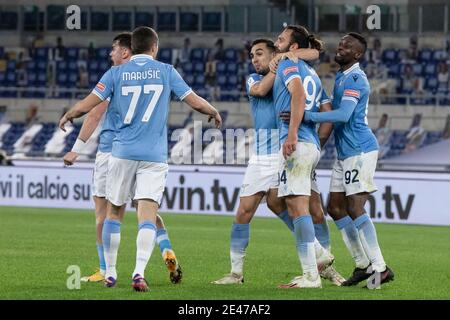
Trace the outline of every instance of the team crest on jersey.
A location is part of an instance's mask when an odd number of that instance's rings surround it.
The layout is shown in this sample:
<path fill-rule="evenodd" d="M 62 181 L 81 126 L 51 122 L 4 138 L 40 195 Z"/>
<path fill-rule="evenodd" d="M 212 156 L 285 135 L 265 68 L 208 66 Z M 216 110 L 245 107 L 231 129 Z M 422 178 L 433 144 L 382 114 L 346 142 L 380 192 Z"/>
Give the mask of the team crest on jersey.
<path fill-rule="evenodd" d="M 349 89 L 345 89 L 343 95 L 345 96 L 349 96 L 357 98 L 361 97 L 360 96 L 359 92 L 355 90 Z"/>
<path fill-rule="evenodd" d="M 298 67 L 296 66 L 290 66 L 292 67 L 287 67 L 287 68 L 283 70 L 283 74 L 286 76 L 288 73 L 293 72 L 299 72 Z"/>
<path fill-rule="evenodd" d="M 98 84 L 97 82 L 96 88 L 103 92 L 105 89 L 105 85 L 103 83 L 99 82 Z"/>

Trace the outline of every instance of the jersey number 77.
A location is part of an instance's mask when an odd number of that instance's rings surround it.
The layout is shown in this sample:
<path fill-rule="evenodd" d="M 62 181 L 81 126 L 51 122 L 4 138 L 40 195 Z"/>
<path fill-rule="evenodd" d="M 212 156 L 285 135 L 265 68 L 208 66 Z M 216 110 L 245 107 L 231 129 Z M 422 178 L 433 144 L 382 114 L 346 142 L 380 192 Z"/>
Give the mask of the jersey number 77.
<path fill-rule="evenodd" d="M 143 86 L 123 86 L 121 92 L 122 96 L 128 96 L 131 92 L 132 96 L 131 101 L 127 112 L 124 121 L 125 124 L 130 124 L 134 114 L 141 93 L 148 94 L 154 92 L 141 121 L 144 122 L 148 122 L 159 99 L 163 90 L 163 85 L 159 84 L 148 84 Z"/>

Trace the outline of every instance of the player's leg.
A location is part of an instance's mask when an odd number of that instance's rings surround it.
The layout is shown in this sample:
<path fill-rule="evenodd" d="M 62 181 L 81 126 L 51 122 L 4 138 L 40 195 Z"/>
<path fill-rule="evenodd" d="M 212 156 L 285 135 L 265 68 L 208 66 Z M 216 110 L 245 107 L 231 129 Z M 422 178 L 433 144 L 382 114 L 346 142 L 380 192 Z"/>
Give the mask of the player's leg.
<path fill-rule="evenodd" d="M 370 271 L 376 272 L 380 275 L 378 279 L 373 279 L 375 286 L 391 281 L 394 277 L 392 270 L 387 267 L 379 246 L 375 227 L 369 215 L 365 211 L 364 206 L 369 197 L 369 193 L 360 193 L 348 196 L 348 211 L 353 220 L 356 227 L 358 229 L 359 237 L 365 252 L 369 259 L 372 266 L 372 270 L 367 270 L 371 273 Z"/>
<path fill-rule="evenodd" d="M 330 182 L 330 192 L 329 201 L 327 207 L 327 211 L 334 221 L 337 227 L 340 231 L 345 244 L 355 262 L 356 267 L 353 273 L 364 275 L 366 270 L 370 263 L 365 253 L 360 240 L 357 229 L 347 211 L 347 200 L 345 192 L 345 183 L 346 181 L 344 176 L 343 161 L 336 160 L 333 166 L 331 179 Z"/>
<path fill-rule="evenodd" d="M 157 233 L 156 237 L 156 241 L 159 247 L 165 264 L 168 269 L 171 282 L 176 284 L 180 282 L 182 278 L 182 271 L 174 251 L 171 244 L 164 222 L 161 216 L 157 213 L 156 221 Z"/>
<path fill-rule="evenodd" d="M 289 284 L 281 287 L 301 287 L 299 288 L 311 287 L 316 288 L 321 287 L 321 282 L 317 266 L 314 241 L 315 241 L 315 236 L 313 223 L 309 208 L 309 200 L 311 192 L 311 174 L 315 167 L 320 157 L 319 152 L 314 144 L 301 142 L 297 144 L 296 150 L 286 161 L 280 152 L 280 183 L 277 196 L 284 197 L 290 217 L 293 219 L 294 233 L 298 255 L 303 271 L 303 276 L 296 279 Z"/>
<path fill-rule="evenodd" d="M 241 196 L 235 219 L 231 230 L 230 251 L 231 273 L 222 278 L 212 283 L 216 284 L 240 284 L 244 282 L 243 273 L 244 261 L 247 247 L 249 242 L 250 222 L 254 215 L 264 195 L 262 191 L 255 194 L 247 196 Z"/>
<path fill-rule="evenodd" d="M 106 191 L 108 200 L 107 211 L 107 216 L 103 225 L 102 236 L 106 266 L 105 282 L 106 286 L 111 287 L 115 285 L 117 278 L 116 264 L 117 260 L 117 255 L 120 243 L 120 234 L 121 222 L 124 212 L 124 205 L 128 199 L 131 189 L 134 185 L 135 181 L 135 175 L 137 168 L 137 162 L 135 161 L 116 158 L 111 156 L 109 160 L 109 168 L 107 176 L 107 189 Z"/>
<path fill-rule="evenodd" d="M 316 240 L 315 246 L 316 248 L 316 258 L 319 272 L 321 277 L 330 281 L 335 285 L 341 286 L 345 279 L 335 269 L 330 263 L 330 258 L 334 262 L 334 257 L 331 252 L 329 231 L 322 204 L 322 200 L 318 188 L 313 178 L 313 184 L 310 200 L 310 210 L 314 225 Z M 320 246 L 316 243 L 319 242 Z M 321 250 L 322 248 L 326 250 Z"/>
<path fill-rule="evenodd" d="M 291 232 L 294 232 L 294 228 L 293 221 L 289 215 L 286 203 L 284 198 L 278 196 L 278 188 L 271 188 L 267 194 L 267 205 L 270 210 L 286 225 Z"/>
<path fill-rule="evenodd" d="M 167 164 L 142 161 L 139 161 L 136 176 L 136 191 L 134 199 L 138 201 L 138 207 L 137 212 L 139 225 L 136 243 L 137 247 L 136 258 L 136 265 L 132 275 L 132 287 L 137 291 L 148 291 L 148 286 L 144 276 L 145 269 L 153 251 L 156 240 L 156 217 L 158 208 L 161 201 L 166 182 L 168 168 Z M 153 183 L 148 183 L 150 181 Z"/>
<path fill-rule="evenodd" d="M 92 275 L 82 278 L 81 281 L 94 282 L 103 281 L 106 270 L 104 255 L 104 251 L 102 239 L 102 233 L 104 220 L 106 219 L 107 204 L 106 195 L 106 179 L 108 168 L 108 162 L 110 153 L 104 153 L 99 151 L 96 155 L 93 178 L 93 197 L 95 209 L 96 229 L 96 245 L 99 261 L 99 267 Z"/>

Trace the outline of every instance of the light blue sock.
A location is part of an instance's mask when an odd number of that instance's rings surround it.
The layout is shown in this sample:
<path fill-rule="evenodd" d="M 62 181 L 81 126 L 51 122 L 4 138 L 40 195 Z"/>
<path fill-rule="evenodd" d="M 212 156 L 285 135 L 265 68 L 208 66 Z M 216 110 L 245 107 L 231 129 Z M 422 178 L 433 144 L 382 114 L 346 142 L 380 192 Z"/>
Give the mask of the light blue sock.
<path fill-rule="evenodd" d="M 167 233 L 166 229 L 160 228 L 162 229 L 157 229 L 157 233 L 156 234 L 157 238 L 156 239 L 160 249 L 161 253 L 162 254 L 163 254 L 165 250 L 171 250 L 172 248 L 170 240 Z"/>
<path fill-rule="evenodd" d="M 104 251 L 104 255 L 106 267 L 106 271 L 105 278 L 112 277 L 117 279 L 116 265 L 117 259 L 117 255 L 120 243 L 120 229 L 121 225 L 120 221 L 115 220 L 105 219 L 103 227 L 102 235 L 102 239 Z"/>
<path fill-rule="evenodd" d="M 97 243 L 96 244 L 99 260 L 99 266 L 101 271 L 104 272 L 106 271 L 106 265 L 105 261 L 104 254 L 103 244 Z"/>
<path fill-rule="evenodd" d="M 286 210 L 284 211 L 277 216 L 284 222 L 291 232 L 294 232 L 294 227 L 293 222 L 288 213 L 288 210 Z"/>
<path fill-rule="evenodd" d="M 294 233 L 296 240 L 296 244 L 297 250 L 302 267 L 303 273 L 307 273 L 315 275 L 318 273 L 315 252 L 314 245 L 315 235 L 314 231 L 314 227 L 311 215 L 304 215 L 298 217 L 294 219 L 293 223 L 294 227 Z"/>
<path fill-rule="evenodd" d="M 354 223 L 359 232 L 360 239 L 365 251 L 371 262 L 374 270 L 380 272 L 384 271 L 386 269 L 386 265 L 379 246 L 375 227 L 367 212 L 354 220 Z"/>
<path fill-rule="evenodd" d="M 345 244 L 352 257 L 354 260 L 357 267 L 363 269 L 367 267 L 370 263 L 368 258 L 363 247 L 356 227 L 353 221 L 348 215 L 338 220 L 335 220 L 335 224 L 340 231 L 342 235 Z"/>
<path fill-rule="evenodd" d="M 314 224 L 315 236 L 323 248 L 324 248 L 329 251 L 330 249 L 330 237 L 329 230 L 326 219 L 324 217 L 324 223 Z"/>
<path fill-rule="evenodd" d="M 245 253 L 247 247 L 249 242 L 249 231 L 250 227 L 249 224 L 239 224 L 233 223 L 231 231 L 230 252 L 231 268 L 231 272 L 239 275 L 243 275 L 243 268 Z"/>

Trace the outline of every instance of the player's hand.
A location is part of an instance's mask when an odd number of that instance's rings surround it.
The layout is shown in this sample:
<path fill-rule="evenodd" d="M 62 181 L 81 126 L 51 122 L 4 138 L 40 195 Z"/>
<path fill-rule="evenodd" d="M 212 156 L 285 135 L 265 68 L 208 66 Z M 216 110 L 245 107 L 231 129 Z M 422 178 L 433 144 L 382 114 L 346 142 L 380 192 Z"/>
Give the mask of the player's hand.
<path fill-rule="evenodd" d="M 210 115 L 208 119 L 208 123 L 209 122 L 214 119 L 215 120 L 215 124 L 216 128 L 220 128 L 222 124 L 222 119 L 219 113 L 219 112 L 215 111 L 217 112 L 213 115 Z"/>
<path fill-rule="evenodd" d="M 298 140 L 298 139 L 297 135 L 289 135 L 288 133 L 288 136 L 286 140 L 283 145 L 283 155 L 286 160 L 289 156 L 290 156 L 295 152 Z"/>
<path fill-rule="evenodd" d="M 298 58 L 294 52 L 285 52 L 287 53 L 283 53 L 281 59 L 288 59 L 292 61 L 294 63 L 298 63 Z"/>
<path fill-rule="evenodd" d="M 279 62 L 281 59 L 281 54 L 277 54 L 270 62 L 269 64 L 269 68 L 271 72 L 276 74 L 277 69 Z"/>
<path fill-rule="evenodd" d="M 69 166 L 73 165 L 77 158 L 78 157 L 78 153 L 71 151 L 69 152 L 67 152 L 63 158 L 64 164 L 68 166 Z"/>
<path fill-rule="evenodd" d="M 290 112 L 288 111 L 283 111 L 285 112 L 280 112 L 279 115 L 280 118 L 285 124 L 289 125 L 290 121 Z"/>
<path fill-rule="evenodd" d="M 72 124 L 72 119 L 67 118 L 66 114 L 65 113 L 61 119 L 60 119 L 59 123 L 59 127 L 62 131 L 66 132 L 65 125 L 67 122 L 71 122 Z"/>

